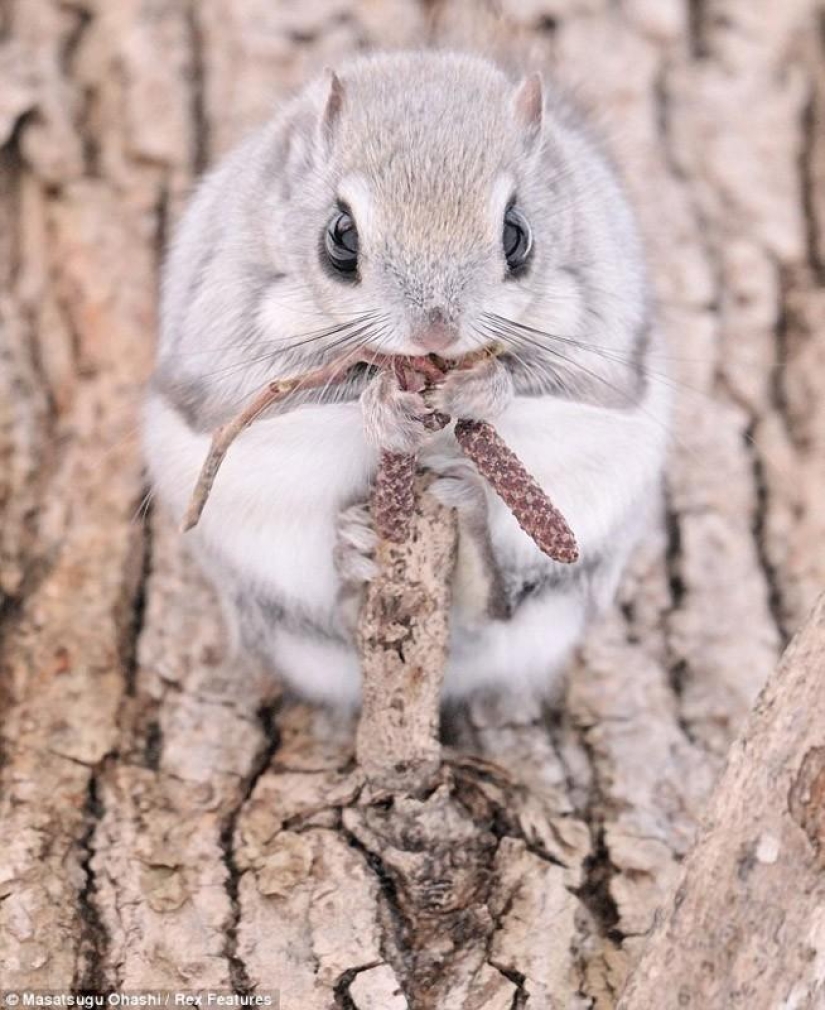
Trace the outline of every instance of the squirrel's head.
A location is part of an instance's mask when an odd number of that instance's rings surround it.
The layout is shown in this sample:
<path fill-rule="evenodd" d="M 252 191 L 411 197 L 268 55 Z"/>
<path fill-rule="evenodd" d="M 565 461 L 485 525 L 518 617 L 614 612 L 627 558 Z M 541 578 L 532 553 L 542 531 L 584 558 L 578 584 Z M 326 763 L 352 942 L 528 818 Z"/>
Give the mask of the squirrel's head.
<path fill-rule="evenodd" d="M 407 53 L 360 59 L 316 81 L 295 104 L 281 158 L 280 239 L 289 236 L 293 271 L 313 288 L 313 299 L 333 318 L 364 317 L 373 321 L 364 329 L 368 344 L 385 353 L 460 355 L 495 340 L 495 319 L 523 315 L 546 290 L 546 278 L 559 271 L 555 299 L 561 313 L 568 288 L 563 275 L 572 239 L 570 173 L 561 159 L 548 158 L 555 140 L 547 121 L 541 77 L 534 73 L 517 84 L 484 59 L 445 53 Z"/>

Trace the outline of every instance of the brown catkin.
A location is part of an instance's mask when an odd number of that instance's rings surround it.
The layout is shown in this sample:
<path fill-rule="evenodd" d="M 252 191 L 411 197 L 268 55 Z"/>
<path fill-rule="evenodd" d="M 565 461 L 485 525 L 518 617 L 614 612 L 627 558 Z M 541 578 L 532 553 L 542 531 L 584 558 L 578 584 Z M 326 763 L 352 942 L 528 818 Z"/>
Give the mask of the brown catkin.
<path fill-rule="evenodd" d="M 383 451 L 380 456 L 371 502 L 373 521 L 379 536 L 396 543 L 404 543 L 408 535 L 415 504 L 414 482 L 417 470 L 417 456 Z M 439 430 L 449 423 L 449 416 L 435 412 L 424 419 L 425 426 L 432 431 Z"/>
<path fill-rule="evenodd" d="M 490 424 L 480 421 L 463 419 L 456 422 L 455 435 L 462 449 L 509 508 L 522 528 L 548 557 L 563 563 L 572 563 L 578 559 L 579 553 L 574 535 L 563 516 L 553 505 L 543 490 L 532 477 Z"/>
<path fill-rule="evenodd" d="M 417 466 L 417 455 L 382 451 L 373 489 L 371 506 L 374 525 L 379 536 L 396 543 L 404 543 L 408 535 L 415 504 L 415 489 L 414 485 Z"/>

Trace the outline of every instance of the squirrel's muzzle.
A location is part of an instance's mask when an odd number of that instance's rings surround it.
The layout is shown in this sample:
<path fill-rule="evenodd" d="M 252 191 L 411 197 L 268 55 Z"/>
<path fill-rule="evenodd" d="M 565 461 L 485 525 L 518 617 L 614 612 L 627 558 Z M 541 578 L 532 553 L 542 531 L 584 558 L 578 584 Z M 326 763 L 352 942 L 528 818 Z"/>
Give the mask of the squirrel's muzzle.
<path fill-rule="evenodd" d="M 434 352 L 439 353 L 447 350 L 459 340 L 459 328 L 447 319 L 441 311 L 435 309 L 429 315 L 426 321 L 419 325 L 412 328 L 410 335 L 411 341 L 423 351 L 427 353 Z"/>

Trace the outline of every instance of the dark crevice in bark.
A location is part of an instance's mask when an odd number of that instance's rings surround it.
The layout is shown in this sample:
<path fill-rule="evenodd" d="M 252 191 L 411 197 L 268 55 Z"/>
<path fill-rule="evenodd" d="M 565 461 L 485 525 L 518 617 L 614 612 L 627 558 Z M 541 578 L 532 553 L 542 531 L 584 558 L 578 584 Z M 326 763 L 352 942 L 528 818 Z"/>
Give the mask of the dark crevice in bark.
<path fill-rule="evenodd" d="M 156 276 L 159 277 L 168 245 L 170 229 L 170 190 L 168 185 L 165 181 L 159 187 L 155 210 L 156 222 L 154 247 L 156 268 Z"/>
<path fill-rule="evenodd" d="M 377 967 L 382 962 L 374 962 L 347 970 L 340 976 L 333 989 L 334 1006 L 343 1010 L 358 1010 L 349 992 L 350 987 L 359 974 Z"/>
<path fill-rule="evenodd" d="M 806 241 L 807 262 L 818 285 L 825 285 L 825 260 L 822 255 L 825 238 L 822 232 L 825 225 L 819 218 L 820 207 L 817 201 L 818 188 L 822 186 L 822 180 L 817 179 L 816 166 L 818 142 L 821 146 L 822 115 L 825 110 L 825 101 L 820 93 L 819 82 L 815 80 L 811 85 L 811 94 L 801 111 L 801 131 L 802 143 L 799 158 L 799 172 L 801 183 L 801 198 Z M 825 11 L 822 12 L 820 23 L 820 30 L 825 40 Z M 822 41 L 819 51 L 819 59 L 825 59 L 825 41 Z"/>
<path fill-rule="evenodd" d="M 186 23 L 189 41 L 191 76 L 190 84 L 191 96 L 190 109 L 193 127 L 192 173 L 197 176 L 204 171 L 209 162 L 210 141 L 209 122 L 206 110 L 206 61 L 204 49 L 204 38 L 199 16 L 197 0 L 191 0 L 186 9 Z"/>
<path fill-rule="evenodd" d="M 0 211 L 2 215 L 3 232 L 0 250 L 0 285 L 13 291 L 19 278 L 21 267 L 21 222 L 19 213 L 22 164 L 19 145 L 20 136 L 27 117 L 25 116 L 17 121 L 11 135 L 4 146 L 0 150 Z"/>
<path fill-rule="evenodd" d="M 74 124 L 81 143 L 83 154 L 84 176 L 92 179 L 101 177 L 100 162 L 100 146 L 92 128 L 97 97 L 95 87 L 77 84 L 79 98 L 77 112 Z M 64 38 L 60 53 L 60 62 L 67 80 L 73 80 L 76 55 L 94 21 L 93 15 L 88 11 L 81 8 L 71 10 L 77 22 Z"/>
<path fill-rule="evenodd" d="M 753 517 L 753 535 L 759 564 L 765 580 L 768 606 L 774 624 L 777 630 L 782 648 L 786 646 L 790 639 L 790 634 L 785 624 L 784 615 L 785 611 L 779 573 L 771 558 L 767 543 L 767 525 L 770 508 L 770 489 L 765 470 L 765 464 L 754 443 L 754 434 L 756 430 L 756 420 L 749 425 L 745 443 L 750 451 L 756 502 Z"/>
<path fill-rule="evenodd" d="M 567 868 L 567 864 L 529 839 L 525 834 L 515 816 L 511 815 L 509 809 L 494 804 L 485 825 L 486 829 L 492 833 L 499 842 L 505 838 L 515 838 L 522 842 L 527 850 L 543 862 L 562 868 Z M 456 788 L 454 794 L 454 800 L 471 819 L 475 816 L 472 802 L 462 800 L 462 788 L 477 789 L 474 778 L 480 778 L 502 786 L 506 795 L 511 795 L 517 791 L 526 791 L 523 787 L 507 778 L 506 782 L 485 770 L 471 764 L 464 764 L 456 778 Z"/>
<path fill-rule="evenodd" d="M 151 717 L 155 710 L 146 706 L 142 698 L 138 680 L 140 671 L 139 650 L 147 615 L 146 611 L 153 563 L 153 542 L 151 514 L 149 509 L 143 520 L 132 524 L 130 532 L 136 539 L 124 568 L 122 593 L 115 616 L 119 630 L 119 657 L 124 679 L 124 689 L 116 717 L 118 736 L 114 752 L 120 761 L 127 763 L 134 762 L 145 767 L 159 767 L 162 744 L 162 737 L 159 722 Z M 150 736 L 150 727 L 156 731 Z"/>
<path fill-rule="evenodd" d="M 238 953 L 238 928 L 241 916 L 239 893 L 240 880 L 242 875 L 235 858 L 235 835 L 238 821 L 244 805 L 250 797 L 262 775 L 267 771 L 280 744 L 280 736 L 275 720 L 276 712 L 280 704 L 280 700 L 261 706 L 257 716 L 263 733 L 262 743 L 238 801 L 225 817 L 220 836 L 220 843 L 226 874 L 225 888 L 230 902 L 230 915 L 224 929 L 225 939 L 224 955 L 228 962 L 233 991 L 240 995 L 249 995 L 254 991 L 245 965 Z"/>
<path fill-rule="evenodd" d="M 698 742 L 689 721 L 683 715 L 683 698 L 690 671 L 688 659 L 680 653 L 675 656 L 667 633 L 674 615 L 682 606 L 687 592 L 681 570 L 682 558 L 682 547 L 681 528 L 678 514 L 672 507 L 666 507 L 666 526 L 667 540 L 664 560 L 670 596 L 670 605 L 662 616 L 663 628 L 666 634 L 665 647 L 665 665 L 669 685 L 675 700 L 675 722 L 689 743 L 696 745 Z"/>
<path fill-rule="evenodd" d="M 559 18 L 552 15 L 546 14 L 541 16 L 535 24 L 535 30 L 540 33 L 546 35 L 555 35 L 559 28 Z"/>
<path fill-rule="evenodd" d="M 79 990 L 104 991 L 117 980 L 107 980 L 105 968 L 110 939 L 96 903 L 97 890 L 93 865 L 96 832 L 104 814 L 103 802 L 100 798 L 100 785 L 114 761 L 123 759 L 124 719 L 125 704 L 135 695 L 138 643 L 144 627 L 146 590 L 151 561 L 151 528 L 146 522 L 137 533 L 137 541 L 125 567 L 121 600 L 116 609 L 115 619 L 119 630 L 119 657 L 125 687 L 115 722 L 120 728 L 117 741 L 112 748 L 95 766 L 89 779 L 86 809 L 87 827 L 79 843 L 84 854 L 81 865 L 84 873 L 84 885 L 77 898 L 82 922 L 79 963 L 84 968 L 75 982 Z"/>
<path fill-rule="evenodd" d="M 573 721 L 572 727 L 578 738 L 580 747 L 586 756 L 590 770 L 590 781 L 587 802 L 580 815 L 590 834 L 590 853 L 582 864 L 582 884 L 577 887 L 568 887 L 569 891 L 577 897 L 589 914 L 597 935 L 612 946 L 619 947 L 624 937 L 618 926 L 620 919 L 618 907 L 611 893 L 611 882 L 618 872 L 610 857 L 605 830 L 607 804 L 599 778 L 600 762 L 587 736 L 588 727 Z M 596 998 L 590 990 L 587 968 L 593 959 L 581 954 L 573 960 L 578 976 L 578 995 L 595 1003 Z"/>
<path fill-rule="evenodd" d="M 577 780 L 565 751 L 563 736 L 565 729 L 578 738 L 580 747 L 581 736 L 570 716 L 570 712 L 559 707 L 547 706 L 545 710 L 545 718 L 544 723 L 551 743 L 564 776 L 566 798 L 570 804 L 572 816 L 579 820 L 585 820 L 589 803 L 588 787 L 584 783 Z"/>
<path fill-rule="evenodd" d="M 593 810 L 589 823 L 593 840 L 593 850 L 583 864 L 584 883 L 577 888 L 570 889 L 590 912 L 601 934 L 618 947 L 625 936 L 619 928 L 620 917 L 618 908 L 610 890 L 611 882 L 618 872 L 611 859 L 606 840 L 603 813 Z"/>
<path fill-rule="evenodd" d="M 686 587 L 681 573 L 682 553 L 681 529 L 678 514 L 672 509 L 668 507 L 666 514 L 667 545 L 664 559 L 670 595 L 670 605 L 663 617 L 664 626 L 666 630 L 674 615 L 682 606 L 686 593 Z M 666 666 L 669 684 L 675 698 L 676 706 L 675 716 L 678 727 L 691 744 L 698 743 L 689 722 L 684 718 L 682 707 L 685 685 L 689 675 L 689 664 L 687 658 L 681 655 L 675 657 L 670 646 L 666 641 Z"/>
<path fill-rule="evenodd" d="M 511 1005 L 511 1010 L 520 1010 L 528 1005 L 529 997 L 525 988 L 526 975 L 497 963 L 493 960 L 488 958 L 487 963 L 496 970 L 514 985 L 516 990 Z"/>
<path fill-rule="evenodd" d="M 136 683 L 138 664 L 138 647 L 145 620 L 147 589 L 152 567 L 152 543 L 151 510 L 147 508 L 147 513 L 141 524 L 138 543 L 135 547 L 135 575 L 131 579 L 128 574 L 124 580 L 124 599 L 122 605 L 122 625 L 124 629 L 121 638 L 121 661 L 124 671 L 127 697 L 134 697 L 136 693 Z"/>
<path fill-rule="evenodd" d="M 590 768 L 590 786 L 587 804 L 582 816 L 590 833 L 591 849 L 582 866 L 582 884 L 568 889 L 579 899 L 591 915 L 599 935 L 616 947 L 621 945 L 623 934 L 619 928 L 620 916 L 617 904 L 611 893 L 611 882 L 618 872 L 611 859 L 606 840 L 606 828 L 608 800 L 604 794 L 599 776 L 601 763 L 588 737 L 588 727 L 574 722 L 573 727 L 578 736 L 580 745 L 587 757 Z"/>
<path fill-rule="evenodd" d="M 707 0 L 688 0 L 687 8 L 688 14 L 688 39 L 691 57 L 695 60 L 706 59 L 710 54 L 708 41 Z"/>
<path fill-rule="evenodd" d="M 158 771 L 160 767 L 160 762 L 163 746 L 163 733 L 159 721 L 151 718 L 145 725 L 143 736 L 143 746 L 142 763 L 145 768 L 154 771 Z"/>
<path fill-rule="evenodd" d="M 342 826 L 341 833 L 349 846 L 360 853 L 377 880 L 383 901 L 383 908 L 386 913 L 386 924 L 390 926 L 391 932 L 383 928 L 381 939 L 381 955 L 392 966 L 405 993 L 409 993 L 408 982 L 411 967 L 408 955 L 407 938 L 408 925 L 399 901 L 395 880 L 383 862 L 379 854 L 372 851 L 351 831 Z"/>
<path fill-rule="evenodd" d="M 106 978 L 105 966 L 110 945 L 110 937 L 96 905 L 96 880 L 93 866 L 95 833 L 104 813 L 103 805 L 99 796 L 98 785 L 104 769 L 108 760 L 108 756 L 102 760 L 89 778 L 85 808 L 86 828 L 78 843 L 82 853 L 81 868 L 84 878 L 84 884 L 78 894 L 78 907 L 81 923 L 81 934 L 79 946 L 78 968 L 74 984 L 76 990 L 83 991 L 105 992 L 111 989 L 111 981 Z"/>
<path fill-rule="evenodd" d="M 795 272 L 784 268 L 777 262 L 776 267 L 779 279 L 779 311 L 774 329 L 775 361 L 771 372 L 769 394 L 772 405 L 782 421 L 785 433 L 796 450 L 801 453 L 808 453 L 811 448 L 808 436 L 804 430 L 798 423 L 786 385 L 786 372 L 791 363 L 790 358 L 800 322 L 804 328 L 804 321 L 796 319 L 793 309 L 793 303 L 797 280 Z"/>
<path fill-rule="evenodd" d="M 667 544 L 665 558 L 666 571 L 672 606 L 672 610 L 679 609 L 685 597 L 686 590 L 681 571 L 681 558 L 682 552 L 681 531 L 678 514 L 674 511 L 669 509 L 666 515 Z"/>
<path fill-rule="evenodd" d="M 587 727 L 573 723 L 573 727 L 579 737 L 580 745 L 587 757 L 590 768 L 590 787 L 586 808 L 582 810 L 581 816 L 590 833 L 590 853 L 582 864 L 582 884 L 577 887 L 568 887 L 569 891 L 577 897 L 587 911 L 597 935 L 613 947 L 620 947 L 625 936 L 619 928 L 620 918 L 619 910 L 611 891 L 611 882 L 619 872 L 612 862 L 606 840 L 606 816 L 607 802 L 598 778 L 600 763 L 587 737 Z M 593 962 L 593 957 L 581 953 L 573 960 L 578 977 L 578 996 L 595 1003 L 596 998 L 590 989 L 591 983 L 588 977 L 588 968 Z"/>
<path fill-rule="evenodd" d="M 0 724 L 0 773 L 8 762 L 7 752 L 7 739 L 3 724 L 13 704 L 13 696 L 11 688 L 7 681 L 3 653 L 0 647 L 0 709 L 4 714 L 4 719 Z M 0 591 L 0 644 L 8 635 L 8 630 L 12 623 L 12 614 L 19 614 L 20 601 L 4 595 Z"/>

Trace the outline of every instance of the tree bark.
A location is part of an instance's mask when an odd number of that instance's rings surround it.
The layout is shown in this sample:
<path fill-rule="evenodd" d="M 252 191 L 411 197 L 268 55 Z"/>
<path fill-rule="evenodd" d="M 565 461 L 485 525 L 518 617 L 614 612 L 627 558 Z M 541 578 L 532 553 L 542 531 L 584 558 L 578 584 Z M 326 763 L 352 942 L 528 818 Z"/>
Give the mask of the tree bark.
<path fill-rule="evenodd" d="M 712 797 L 699 840 L 687 858 L 681 880 L 619 1003 L 619 1010 L 645 1010 L 649 1007 L 820 1006 L 825 1002 L 825 706 L 821 677 L 825 664 L 825 596 L 770 679 L 742 736 L 734 744 L 724 773 Z"/>
<path fill-rule="evenodd" d="M 706 806 L 728 750 L 783 648 L 825 584 L 825 293 L 825 161 L 822 9 L 817 0 L 754 4 L 748 0 L 502 0 L 507 26 L 495 32 L 495 52 L 552 70 L 596 116 L 642 218 L 668 354 L 678 418 L 663 508 L 611 614 L 594 629 L 558 697 L 543 705 L 521 697 L 478 698 L 446 719 L 447 758 L 429 792 L 395 797 L 369 790 L 353 765 L 354 727 L 349 719 L 285 698 L 271 675 L 226 661 L 218 608 L 162 511 L 146 504 L 137 432 L 141 386 L 152 363 L 158 258 L 196 177 L 308 75 L 363 47 L 420 45 L 433 37 L 472 44 L 482 8 L 459 2 L 312 0 L 297 5 L 259 0 L 9 0 L 0 7 L 0 791 L 0 978 L 6 987 L 281 989 L 282 1008 L 613 1008 L 661 908 L 664 915 L 626 998 L 634 1010 L 662 963 L 683 967 L 687 998 L 704 1009 L 732 1005 L 689 961 L 724 926 L 702 919 L 676 961 L 666 961 L 693 908 L 726 907 L 703 883 L 712 863 L 741 873 L 740 908 L 771 898 L 815 877 L 816 846 L 820 740 L 799 751 L 772 784 L 788 811 L 759 831 L 744 821 L 716 852 L 720 798 Z M 765 982 L 812 1010 L 822 996 L 807 981 L 823 959 L 822 923 L 812 917 L 806 938 L 790 937 Z M 742 739 L 800 748 L 782 727 L 799 646 Z M 735 749 L 719 795 L 750 781 L 755 815 L 767 786 L 749 745 Z M 748 938 L 727 935 L 711 960 L 713 979 L 730 964 L 734 986 L 747 984 Z M 707 809 L 711 827 L 688 864 L 680 912 L 672 912 L 682 863 Z M 781 988 L 805 952 L 814 952 L 798 991 Z M 806 911 L 782 906 L 789 931 Z"/>

